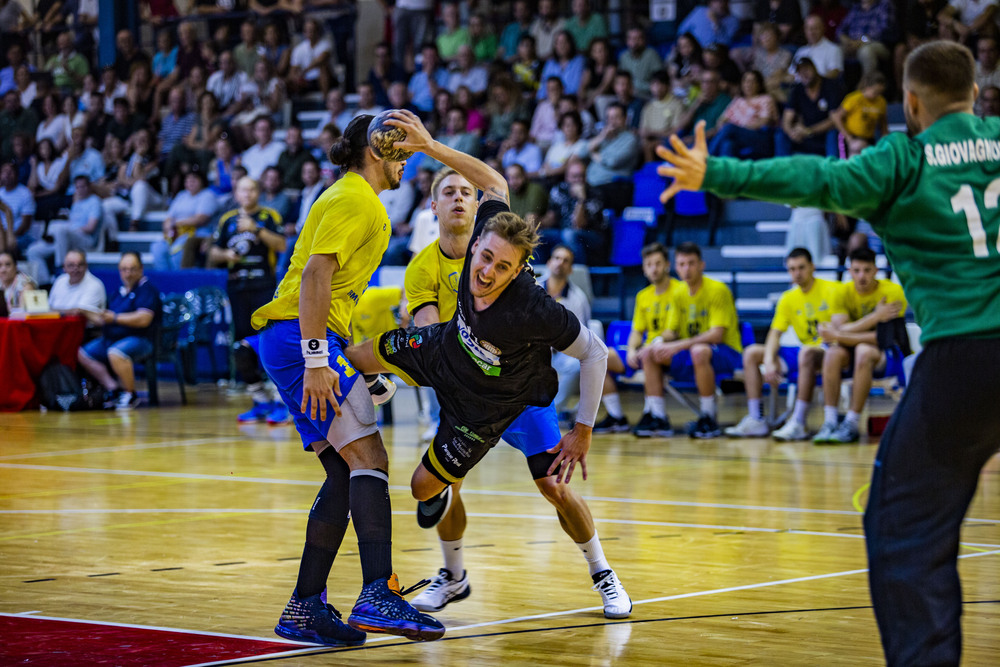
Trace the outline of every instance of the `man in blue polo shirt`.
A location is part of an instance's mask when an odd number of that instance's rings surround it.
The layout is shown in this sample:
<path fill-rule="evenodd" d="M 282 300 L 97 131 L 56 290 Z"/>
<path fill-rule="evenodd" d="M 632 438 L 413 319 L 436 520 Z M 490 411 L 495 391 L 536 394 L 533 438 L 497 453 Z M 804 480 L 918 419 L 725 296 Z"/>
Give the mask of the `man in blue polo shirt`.
<path fill-rule="evenodd" d="M 44 240 L 36 241 L 29 246 L 26 252 L 28 260 L 34 262 L 36 267 L 36 278 L 41 286 L 51 282 L 48 259 L 54 257 L 57 270 L 61 268 L 63 259 L 69 250 L 94 250 L 98 244 L 102 216 L 101 199 L 91 191 L 90 179 L 85 175 L 78 175 L 74 180 L 75 192 L 67 221 L 51 222 L 48 232 L 52 241 Z"/>
<path fill-rule="evenodd" d="M 159 292 L 143 274 L 143 266 L 138 252 L 127 252 L 122 254 L 118 267 L 123 286 L 112 296 L 107 310 L 87 314 L 87 319 L 104 326 L 103 335 L 82 347 L 78 354 L 78 362 L 99 381 L 108 392 L 117 393 L 112 406 L 120 410 L 130 410 L 137 406 L 139 401 L 135 394 L 134 362 L 143 360 L 152 353 L 154 325 L 161 315 L 162 308 Z"/>

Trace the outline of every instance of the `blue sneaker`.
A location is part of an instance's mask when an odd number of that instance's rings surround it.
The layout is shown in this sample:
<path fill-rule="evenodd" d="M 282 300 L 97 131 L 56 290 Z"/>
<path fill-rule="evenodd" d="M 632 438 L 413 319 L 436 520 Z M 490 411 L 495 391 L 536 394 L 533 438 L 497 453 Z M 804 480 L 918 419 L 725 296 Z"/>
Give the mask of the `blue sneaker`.
<path fill-rule="evenodd" d="M 253 407 L 247 412 L 237 415 L 238 422 L 244 423 L 249 422 L 264 422 L 273 408 L 273 404 L 269 402 L 254 402 Z"/>
<path fill-rule="evenodd" d="M 281 401 L 277 401 L 271 404 L 272 408 L 267 415 L 266 420 L 269 425 L 281 425 L 289 423 L 291 420 L 287 406 Z"/>
<path fill-rule="evenodd" d="M 300 599 L 294 591 L 274 630 L 276 634 L 287 639 L 336 647 L 351 646 L 359 646 L 365 643 L 366 634 L 349 626 L 341 621 L 341 614 L 332 605 L 326 604 L 321 593 Z"/>
<path fill-rule="evenodd" d="M 445 627 L 433 617 L 419 612 L 406 601 L 399 587 L 397 576 L 393 573 L 390 577 L 379 579 L 364 586 L 348 620 L 348 624 L 354 628 L 371 632 L 379 632 L 402 636 L 414 641 L 431 641 L 441 638 L 445 633 Z"/>

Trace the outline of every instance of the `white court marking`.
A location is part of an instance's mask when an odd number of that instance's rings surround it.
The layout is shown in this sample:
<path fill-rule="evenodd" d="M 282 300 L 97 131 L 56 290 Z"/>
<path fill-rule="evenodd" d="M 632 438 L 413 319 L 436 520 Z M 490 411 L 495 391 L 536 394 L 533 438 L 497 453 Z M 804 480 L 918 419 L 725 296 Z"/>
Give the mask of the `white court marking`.
<path fill-rule="evenodd" d="M 155 443 L 145 443 L 129 445 L 121 445 L 80 449 L 74 449 L 6 455 L 0 456 L 0 460 L 30 459 L 73 455 L 80 454 L 105 453 L 146 450 L 155 448 L 196 446 L 210 444 L 223 444 L 229 442 L 244 442 L 240 437 L 212 437 L 206 438 Z"/>
<path fill-rule="evenodd" d="M 92 468 L 30 464 L 0 463 L 0 468 L 90 474 L 102 474 L 132 476 L 146 476 L 198 480 L 285 485 L 308 486 L 317 487 L 318 480 L 298 480 L 190 473 Z M 583 495 L 584 499 L 595 502 L 610 502 L 628 504 L 640 504 L 703 508 L 729 509 L 811 514 L 827 514 L 851 516 L 861 516 L 861 513 L 851 510 L 839 510 L 730 504 L 724 503 L 704 503 L 685 501 L 634 499 L 591 496 Z M 461 493 L 487 496 L 541 498 L 540 493 L 508 491 L 471 490 L 463 488 Z M 986 519 L 967 517 L 966 522 L 1000 524 L 1000 519 Z M 408 493 L 410 489 L 406 486 L 390 485 L 389 490 Z"/>
<path fill-rule="evenodd" d="M 233 514 L 256 515 L 301 515 L 303 508 L 171 508 L 137 509 L 91 509 L 56 509 L 0 510 L 0 515 L 41 515 L 96 514 L 100 515 L 173 513 L 178 514 Z M 618 519 L 610 519 L 594 517 L 594 522 L 611 525 L 631 525 L 655 527 L 687 528 L 736 532 L 801 535 L 856 539 L 864 539 L 864 535 L 842 532 L 814 531 L 799 529 L 722 525 Z M 559 520 L 556 515 L 481 513 L 467 512 L 468 517 L 477 518 L 516 519 L 550 521 Z M 1000 549 L 1000 545 L 969 542 L 961 542 L 962 546 Z M 412 516 L 413 512 L 405 510 L 396 510 L 391 513 L 397 516 Z"/>
<path fill-rule="evenodd" d="M 737 586 L 691 592 L 633 601 L 633 606 L 742 591 L 862 574 L 868 572 L 867 568 L 771 581 L 754 583 Z M 241 635 L 197 631 L 157 626 L 150 626 L 55 617 L 33 616 L 35 618 L 72 622 L 175 632 L 191 634 L 244 639 L 254 641 L 271 641 L 298 646 L 303 644 L 278 638 L 274 639 Z M 532 620 L 544 619 L 603 610 L 603 606 L 587 607 L 508 618 L 447 628 L 448 632 L 454 632 L 499 626 Z M 321 646 L 276 654 L 267 657 L 291 656 L 325 649 Z M 204 667 L 229 664 L 244 660 L 235 659 L 189 666 L 190 667 Z M 1000 550 L 958 556 L 961 558 L 970 558 L 1000 554 Z M 398 640 L 397 636 L 379 636 L 368 640 L 367 644 L 381 641 Z M 0 614 L 4 616 L 18 616 L 19 614 Z M 256 656 L 257 661 L 265 656 Z"/>

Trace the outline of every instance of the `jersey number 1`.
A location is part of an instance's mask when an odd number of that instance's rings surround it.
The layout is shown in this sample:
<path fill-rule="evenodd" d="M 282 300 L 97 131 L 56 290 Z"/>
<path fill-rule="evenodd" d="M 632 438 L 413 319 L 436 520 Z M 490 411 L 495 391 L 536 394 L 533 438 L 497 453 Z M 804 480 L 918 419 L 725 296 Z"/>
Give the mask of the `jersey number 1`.
<path fill-rule="evenodd" d="M 979 258 L 988 257 L 989 253 L 987 242 L 986 232 L 980 211 L 976 202 L 974 193 L 970 185 L 966 184 L 960 187 L 958 191 L 951 199 L 954 213 L 964 212 L 969 230 L 973 243 L 974 256 Z M 1000 198 L 1000 178 L 992 181 L 984 192 L 984 200 L 986 211 L 997 209 Z M 1000 251 L 1000 235 L 999 233 L 996 245 L 998 253 Z"/>

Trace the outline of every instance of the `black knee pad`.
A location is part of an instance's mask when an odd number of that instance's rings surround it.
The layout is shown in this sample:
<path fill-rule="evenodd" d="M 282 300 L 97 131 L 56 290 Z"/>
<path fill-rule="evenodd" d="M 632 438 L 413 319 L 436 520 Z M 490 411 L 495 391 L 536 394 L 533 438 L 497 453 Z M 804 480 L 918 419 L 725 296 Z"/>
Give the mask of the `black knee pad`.
<path fill-rule="evenodd" d="M 549 476 L 548 469 L 557 457 L 556 453 L 542 452 L 537 454 L 527 457 L 528 466 L 534 480 L 542 479 Z M 562 465 L 555 470 L 553 474 L 557 474 Z"/>

